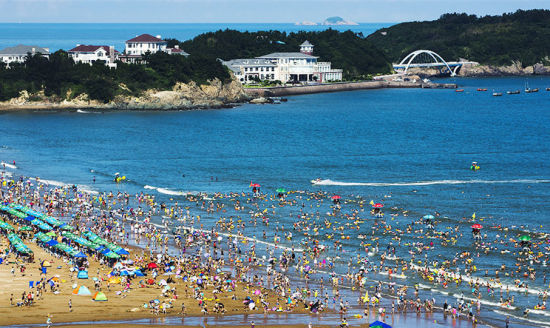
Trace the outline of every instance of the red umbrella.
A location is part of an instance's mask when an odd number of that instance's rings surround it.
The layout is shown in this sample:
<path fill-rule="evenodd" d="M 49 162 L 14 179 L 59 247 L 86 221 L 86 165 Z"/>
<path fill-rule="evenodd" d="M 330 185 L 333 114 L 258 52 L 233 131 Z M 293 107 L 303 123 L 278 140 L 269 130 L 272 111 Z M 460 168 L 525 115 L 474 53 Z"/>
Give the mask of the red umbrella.
<path fill-rule="evenodd" d="M 158 265 L 156 263 L 152 262 L 148 264 L 148 267 L 149 269 L 158 268 Z"/>
<path fill-rule="evenodd" d="M 259 188 L 260 186 L 261 185 L 256 183 L 251 185 L 253 187 Z"/>
<path fill-rule="evenodd" d="M 335 200 L 341 199 L 341 196 L 337 195 L 335 195 L 331 197 L 334 201 Z"/>
<path fill-rule="evenodd" d="M 484 227 L 480 224 L 473 224 L 471 227 L 471 228 L 476 229 L 481 229 Z"/>
<path fill-rule="evenodd" d="M 155 283 L 155 280 L 151 279 L 148 279 L 147 282 L 147 284 L 152 285 L 156 284 Z"/>
<path fill-rule="evenodd" d="M 380 203 L 377 203 L 372 206 L 375 208 L 383 208 L 384 206 L 384 205 Z"/>

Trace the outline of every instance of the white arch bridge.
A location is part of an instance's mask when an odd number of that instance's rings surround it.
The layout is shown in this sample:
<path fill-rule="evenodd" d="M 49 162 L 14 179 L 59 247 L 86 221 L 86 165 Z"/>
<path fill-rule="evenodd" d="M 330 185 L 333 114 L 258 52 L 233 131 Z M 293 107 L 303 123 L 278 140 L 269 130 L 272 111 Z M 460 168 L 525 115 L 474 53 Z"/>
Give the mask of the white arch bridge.
<path fill-rule="evenodd" d="M 409 68 L 436 68 L 443 74 L 450 74 L 451 76 L 455 76 L 458 69 L 465 64 L 474 64 L 474 62 L 447 62 L 438 54 L 430 50 L 418 50 L 409 54 L 398 64 L 393 64 L 394 71 L 407 75 Z"/>

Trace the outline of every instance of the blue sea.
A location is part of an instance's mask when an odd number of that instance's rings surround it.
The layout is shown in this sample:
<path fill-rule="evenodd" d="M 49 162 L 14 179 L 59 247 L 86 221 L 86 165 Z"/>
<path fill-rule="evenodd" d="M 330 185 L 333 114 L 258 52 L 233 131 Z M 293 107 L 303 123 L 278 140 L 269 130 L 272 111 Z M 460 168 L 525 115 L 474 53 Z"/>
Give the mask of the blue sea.
<path fill-rule="evenodd" d="M 65 111 L 61 112 L 33 111 L 0 113 L 0 161 L 16 162 L 17 169 L 7 169 L 14 175 L 37 176 L 53 185 L 76 184 L 84 189 L 97 192 L 119 191 L 152 193 L 167 203 L 184 202 L 186 193 L 249 192 L 250 181 L 261 184 L 264 193 L 274 194 L 276 189 L 319 191 L 344 198 L 343 211 L 358 207 L 356 200 L 383 202 L 392 227 L 405 230 L 412 221 L 428 214 L 440 214 L 440 230 L 458 226 L 464 235 L 450 247 L 437 246 L 430 253 L 430 260 L 451 259 L 461 252 L 480 252 L 472 246 L 468 219 L 474 214 L 485 227 L 488 241 L 493 241 L 498 234 L 517 239 L 522 234 L 550 233 L 550 93 L 544 90 L 550 86 L 549 77 L 523 78 L 452 78 L 443 81 L 456 83 L 465 91 L 420 89 L 384 89 L 296 96 L 278 105 L 243 105 L 225 109 L 186 111 Z M 124 41 L 142 32 L 185 40 L 204 32 L 224 28 L 243 30 L 281 29 L 286 31 L 317 30 L 325 27 L 282 24 L 1 24 L 0 48 L 21 43 L 66 50 L 77 44 L 113 44 L 122 51 Z M 548 268 L 541 261 L 549 256 L 548 242 L 544 242 L 537 251 L 543 256 L 529 265 L 538 271 L 536 280 L 528 282 L 534 293 L 516 296 L 517 310 L 503 309 L 497 306 L 499 295 L 483 298 L 483 319 L 502 327 L 506 314 L 524 325 L 541 326 L 548 322 L 549 312 L 533 313 L 522 319 L 523 308 L 531 308 L 540 301 L 536 292 L 546 290 Z M 345 231 L 353 239 L 343 243 L 343 252 L 330 251 L 329 256 L 342 256 L 339 272 L 345 272 L 346 262 L 358 253 L 355 236 L 368 233 L 379 221 L 362 210 L 359 215 L 368 222 L 358 231 Z M 453 301 L 462 293 L 469 297 L 468 291 L 455 288 L 443 291 L 437 286 L 432 287 L 411 272 L 401 283 L 409 285 L 422 284 L 421 297 Z M 486 268 L 492 273 L 504 263 L 513 268 L 516 257 L 495 252 L 475 259 L 480 278 Z M 272 226 L 289 227 L 295 220 L 297 209 L 282 209 L 272 216 Z M 537 93 L 492 97 L 492 92 L 522 89 L 526 83 L 542 90 Z M 305 209 L 315 209 L 322 220 L 330 205 L 303 198 Z M 369 34 L 387 24 L 363 24 L 353 27 L 339 27 Z M 398 256 L 409 261 L 409 244 L 420 240 L 409 240 L 396 250 Z M 206 227 L 213 226 L 220 216 L 203 214 Z M 117 171 L 129 179 L 126 183 L 114 184 L 113 177 Z M 281 241 L 288 247 L 297 245 L 301 240 L 297 232 L 294 241 Z M 385 248 L 392 240 L 383 234 L 379 248 Z M 246 228 L 250 237 L 259 237 L 260 230 Z M 472 161 L 478 161 L 480 171 L 468 170 Z M 321 178 L 322 184 L 312 185 L 310 180 Z M 273 229 L 266 231 L 270 239 L 277 233 Z M 487 88 L 489 92 L 477 92 L 476 88 Z M 493 227 L 507 227 L 507 233 Z M 509 277 L 503 281 L 513 284 L 513 279 Z M 321 243 L 332 243 L 320 236 Z"/>
<path fill-rule="evenodd" d="M 52 52 L 60 49 L 69 50 L 78 44 L 97 45 L 114 45 L 117 50 L 123 51 L 125 41 L 143 33 L 154 35 L 159 35 L 163 38 L 173 38 L 183 41 L 191 39 L 202 33 L 219 30 L 232 29 L 243 31 L 277 30 L 289 32 L 306 31 L 321 31 L 330 27 L 324 26 L 300 26 L 290 23 L 216 23 L 188 24 L 174 23 L 160 24 L 126 23 L 122 24 L 106 23 L 102 24 L 96 23 L 77 24 L 73 23 L 0 23 L 0 49 L 20 44 L 33 45 L 49 48 Z M 351 30 L 366 36 L 381 28 L 393 25 L 393 23 L 362 23 L 355 26 L 333 26 L 329 28 L 342 31 Z"/>

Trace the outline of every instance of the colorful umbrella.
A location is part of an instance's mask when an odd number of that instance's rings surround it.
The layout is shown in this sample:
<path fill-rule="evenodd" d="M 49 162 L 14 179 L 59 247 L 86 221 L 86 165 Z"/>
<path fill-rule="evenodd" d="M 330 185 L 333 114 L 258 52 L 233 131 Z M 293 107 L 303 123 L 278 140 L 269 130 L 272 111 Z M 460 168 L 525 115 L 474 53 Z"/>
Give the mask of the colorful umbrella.
<path fill-rule="evenodd" d="M 524 235 L 520 237 L 519 240 L 522 241 L 530 241 L 531 239 L 531 237 L 527 235 Z"/>
<path fill-rule="evenodd" d="M 380 203 L 377 203 L 372 206 L 375 208 L 383 208 L 384 206 L 384 205 Z"/>
<path fill-rule="evenodd" d="M 283 188 L 279 188 L 275 190 L 277 191 L 275 192 L 280 193 L 286 193 L 286 190 Z"/>
<path fill-rule="evenodd" d="M 335 200 L 341 199 L 341 196 L 337 195 L 335 195 L 331 197 L 334 201 Z"/>
<path fill-rule="evenodd" d="M 481 229 L 484 227 L 480 224 L 473 224 L 471 227 L 471 228 L 476 229 Z"/>

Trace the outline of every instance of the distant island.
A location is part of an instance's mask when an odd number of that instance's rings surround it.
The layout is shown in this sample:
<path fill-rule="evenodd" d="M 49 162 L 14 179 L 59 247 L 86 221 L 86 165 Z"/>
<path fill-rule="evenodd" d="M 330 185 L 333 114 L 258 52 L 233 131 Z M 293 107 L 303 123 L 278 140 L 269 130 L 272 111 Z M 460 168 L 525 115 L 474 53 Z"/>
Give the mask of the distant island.
<path fill-rule="evenodd" d="M 296 23 L 295 25 L 304 26 L 313 26 L 317 25 L 330 26 L 352 26 L 359 25 L 358 23 L 346 20 L 341 17 L 337 16 L 333 16 L 328 18 L 324 21 L 321 23 L 317 23 L 310 21 L 305 21 Z"/>

